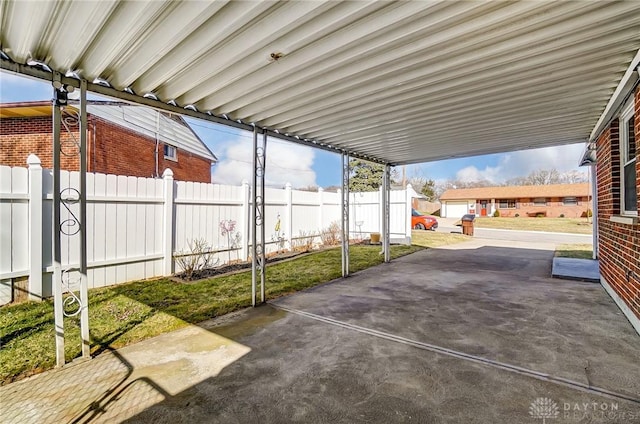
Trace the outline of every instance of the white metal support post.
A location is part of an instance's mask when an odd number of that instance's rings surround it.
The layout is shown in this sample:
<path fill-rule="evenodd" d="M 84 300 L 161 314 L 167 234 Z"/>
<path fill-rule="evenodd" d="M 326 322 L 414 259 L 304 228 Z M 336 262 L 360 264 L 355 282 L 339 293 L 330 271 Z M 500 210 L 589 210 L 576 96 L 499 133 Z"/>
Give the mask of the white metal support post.
<path fill-rule="evenodd" d="M 343 152 L 342 155 L 342 179 L 341 202 L 342 219 L 341 222 L 342 262 L 342 276 L 346 278 L 349 274 L 349 156 Z"/>
<path fill-rule="evenodd" d="M 87 168 L 87 97 L 86 93 L 87 83 L 83 80 L 80 85 L 80 154 L 80 191 L 79 195 L 80 207 L 79 237 L 80 251 L 80 306 L 81 335 L 82 345 L 82 355 L 85 359 L 90 357 L 90 345 L 88 303 L 87 249 L 86 214 Z"/>
<path fill-rule="evenodd" d="M 61 166 L 60 149 L 61 109 L 54 99 L 52 114 L 53 128 L 53 211 L 52 239 L 54 243 L 53 248 L 53 279 L 54 303 L 55 334 L 56 348 L 56 366 L 60 367 L 65 364 L 64 333 L 64 316 L 62 282 L 61 253 L 61 241 L 60 224 L 61 220 L 60 205 L 61 196 L 60 191 L 60 164 Z M 54 97 L 57 97 L 58 90 L 54 89 Z"/>
<path fill-rule="evenodd" d="M 387 163 L 384 167 L 383 181 L 382 210 L 383 217 L 382 224 L 382 235 L 384 262 L 390 262 L 390 167 Z"/>
<path fill-rule="evenodd" d="M 265 183 L 267 133 L 264 131 L 261 144 L 257 128 L 254 127 L 253 136 L 253 166 L 251 219 L 252 223 L 252 246 L 251 250 L 252 262 L 252 305 L 256 307 L 257 301 L 257 288 L 258 280 L 260 281 L 261 303 L 265 303 L 265 273 L 266 269 L 265 242 L 265 227 L 264 223 L 265 211 Z"/>
<path fill-rule="evenodd" d="M 53 249 L 53 270 L 54 308 L 56 343 L 56 366 L 63 366 L 65 362 L 64 317 L 80 317 L 82 357 L 90 358 L 87 266 L 86 217 L 86 132 L 87 128 L 86 105 L 86 80 L 80 83 L 80 114 L 67 106 L 67 94 L 74 89 L 69 86 L 64 86 L 60 81 L 60 74 L 55 74 L 53 84 L 54 88 L 53 121 L 53 223 L 52 227 L 54 244 Z M 61 179 L 61 155 L 78 157 L 80 171 L 79 185 L 76 189 L 70 185 L 62 188 Z M 62 236 L 68 237 L 68 243 L 77 242 L 79 250 L 78 268 L 62 267 Z M 67 132 L 68 137 L 63 146 L 61 139 L 62 125 Z M 77 127 L 79 139 L 75 136 L 73 127 Z M 62 216 L 62 207 L 66 210 L 64 220 Z M 70 263 L 76 258 L 68 258 Z"/>

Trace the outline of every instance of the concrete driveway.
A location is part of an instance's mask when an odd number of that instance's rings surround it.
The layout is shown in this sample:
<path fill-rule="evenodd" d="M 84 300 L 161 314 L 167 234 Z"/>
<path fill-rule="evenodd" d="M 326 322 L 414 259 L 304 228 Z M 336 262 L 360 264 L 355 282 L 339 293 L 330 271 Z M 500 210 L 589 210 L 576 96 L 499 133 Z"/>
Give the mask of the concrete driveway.
<path fill-rule="evenodd" d="M 32 395 L 34 403 L 50 394 L 60 406 L 46 415 L 31 414 L 36 421 L 179 423 L 210 422 L 233 423 L 329 422 L 504 423 L 595 423 L 637 423 L 640 417 L 640 338 L 598 284 L 549 279 L 553 245 L 476 240 L 447 248 L 424 251 L 262 306 L 149 340 L 79 365 L 13 384 L 0 390 L 3 407 L 26 408 L 24 399 Z M 75 378 L 77 393 L 96 392 L 81 402 L 73 402 L 74 396 L 62 392 L 63 382 Z M 15 414 L 16 422 L 29 422 L 25 415 Z M 107 381 L 107 376 L 118 372 L 120 377 Z"/>
<path fill-rule="evenodd" d="M 476 227 L 474 231 L 475 237 L 484 239 L 510 241 L 515 241 L 539 243 L 574 244 L 591 244 L 594 237 L 590 234 L 579 234 L 533 231 L 508 230 L 502 229 L 480 228 Z M 461 233 L 461 227 L 454 225 L 460 220 L 457 218 L 438 218 L 439 226 L 437 232 L 454 233 Z"/>

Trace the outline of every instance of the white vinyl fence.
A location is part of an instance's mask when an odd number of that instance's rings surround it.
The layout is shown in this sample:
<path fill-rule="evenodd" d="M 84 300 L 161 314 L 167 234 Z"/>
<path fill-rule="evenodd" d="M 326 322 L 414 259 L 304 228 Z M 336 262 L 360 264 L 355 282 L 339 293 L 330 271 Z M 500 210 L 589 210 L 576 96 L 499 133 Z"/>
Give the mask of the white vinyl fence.
<path fill-rule="evenodd" d="M 170 171 L 158 179 L 87 173 L 87 232 L 88 280 L 90 288 L 167 275 L 180 271 L 173 256 L 190 252 L 189 243 L 201 238 L 214 250 L 219 264 L 234 260 L 247 260 L 250 252 L 250 187 L 247 183 L 237 186 L 174 181 Z M 28 279 L 29 298 L 36 299 L 52 296 L 52 171 L 41 169 L 39 159 L 31 155 L 28 168 L 0 166 L 0 305 L 12 301 L 15 281 Z M 340 219 L 340 193 L 296 191 L 288 183 L 284 189 L 266 188 L 265 221 L 267 252 L 291 248 L 297 239 L 314 235 L 314 243 L 320 244 L 319 232 Z M 364 239 L 381 230 L 380 191 L 350 194 L 350 238 Z M 411 242 L 411 199 L 416 193 L 409 187 L 405 190 L 391 192 L 390 229 L 392 242 Z M 62 236 L 62 268 L 79 265 L 79 236 Z M 73 216 L 79 216 L 79 204 L 71 202 L 61 212 L 62 228 L 73 234 Z M 79 188 L 79 172 L 61 171 L 61 187 Z M 230 220 L 236 224 L 228 237 L 221 233 L 221 224 L 229 228 Z M 62 198 L 74 199 L 73 190 L 62 191 Z"/>

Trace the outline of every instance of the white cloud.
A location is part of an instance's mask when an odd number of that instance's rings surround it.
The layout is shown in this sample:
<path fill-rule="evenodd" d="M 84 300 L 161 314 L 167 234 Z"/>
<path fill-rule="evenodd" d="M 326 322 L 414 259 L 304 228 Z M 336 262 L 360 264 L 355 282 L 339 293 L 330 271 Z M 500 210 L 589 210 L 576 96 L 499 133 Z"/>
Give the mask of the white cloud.
<path fill-rule="evenodd" d="M 479 169 L 474 166 L 469 166 L 460 170 L 456 174 L 456 178 L 462 181 L 468 182 L 482 180 L 486 180 L 496 183 L 500 183 L 512 178 L 520 176 L 525 176 L 536 170 L 545 169 L 555 169 L 562 173 L 572 170 L 584 171 L 576 166 L 584 149 L 584 144 L 574 144 L 568 145 L 521 151 L 506 153 L 502 157 L 497 165 L 493 167 L 488 166 L 483 169 Z"/>
<path fill-rule="evenodd" d="M 266 184 L 270 186 L 283 186 L 287 183 L 291 183 L 294 188 L 316 185 L 316 175 L 312 168 L 314 161 L 314 151 L 310 148 L 289 143 L 269 139 L 267 146 Z M 252 166 L 252 142 L 242 136 L 232 140 L 217 144 L 216 149 L 221 161 L 213 167 L 212 182 L 226 184 L 239 184 L 244 180 L 251 182 L 253 171 Z"/>
<path fill-rule="evenodd" d="M 498 182 L 500 175 L 500 166 L 492 167 L 488 166 L 481 170 L 474 166 L 468 166 L 461 169 L 456 173 L 456 179 L 465 182 L 472 182 L 476 181 L 485 180 L 492 182 Z"/>

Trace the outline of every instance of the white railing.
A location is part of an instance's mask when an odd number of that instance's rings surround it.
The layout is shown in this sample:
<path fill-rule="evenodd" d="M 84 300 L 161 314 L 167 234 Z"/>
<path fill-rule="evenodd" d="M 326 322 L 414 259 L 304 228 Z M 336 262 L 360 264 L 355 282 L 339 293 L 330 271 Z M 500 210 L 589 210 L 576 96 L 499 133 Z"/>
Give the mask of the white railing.
<path fill-rule="evenodd" d="M 87 235 L 88 279 L 90 288 L 169 275 L 178 270 L 173 255 L 188 253 L 190 240 L 204 239 L 221 264 L 230 260 L 247 260 L 250 250 L 250 188 L 247 183 L 237 186 L 176 181 L 168 170 L 161 179 L 144 178 L 87 173 Z M 0 166 L 0 304 L 11 302 L 16 281 L 28 279 L 28 292 L 31 299 L 45 298 L 52 295 L 52 175 L 50 170 L 42 169 L 38 160 L 33 155 L 28 168 Z M 320 243 L 319 233 L 333 222 L 340 220 L 340 193 L 297 191 L 288 183 L 284 189 L 267 188 L 266 193 L 266 207 L 267 252 L 290 248 L 298 237 L 313 234 L 315 243 Z M 380 192 L 351 193 L 351 238 L 368 238 L 370 232 L 379 232 L 381 227 Z M 391 193 L 391 239 L 408 243 L 411 237 L 410 218 L 411 199 L 416 194 L 409 188 Z M 79 259 L 78 243 L 71 238 L 63 238 L 62 266 L 73 266 Z M 62 187 L 78 187 L 79 172 L 61 171 Z M 233 238 L 221 235 L 221 221 L 235 221 Z M 70 214 L 63 208 L 60 219 L 65 220 Z M 77 214 L 76 205 L 70 205 L 71 212 Z"/>

